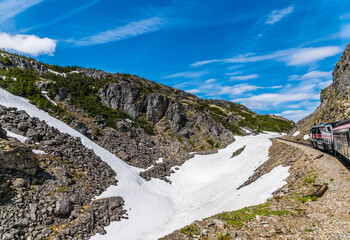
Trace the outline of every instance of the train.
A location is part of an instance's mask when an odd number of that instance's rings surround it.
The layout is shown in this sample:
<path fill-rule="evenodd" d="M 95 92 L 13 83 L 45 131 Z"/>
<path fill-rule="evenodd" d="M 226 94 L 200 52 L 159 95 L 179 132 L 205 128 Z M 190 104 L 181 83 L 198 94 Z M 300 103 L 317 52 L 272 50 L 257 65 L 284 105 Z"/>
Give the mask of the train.
<path fill-rule="evenodd" d="M 314 126 L 310 129 L 310 143 L 313 147 L 327 151 L 331 152 L 335 155 L 340 155 L 344 157 L 350 161 L 350 119 L 339 122 L 334 122 L 326 123 Z"/>

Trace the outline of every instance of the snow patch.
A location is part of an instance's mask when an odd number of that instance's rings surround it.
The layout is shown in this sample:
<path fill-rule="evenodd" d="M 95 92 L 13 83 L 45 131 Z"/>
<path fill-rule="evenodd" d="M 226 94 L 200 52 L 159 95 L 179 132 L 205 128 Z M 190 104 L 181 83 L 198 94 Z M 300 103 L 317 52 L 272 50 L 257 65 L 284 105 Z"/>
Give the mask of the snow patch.
<path fill-rule="evenodd" d="M 47 153 L 41 150 L 31 150 L 36 154 L 47 154 Z"/>
<path fill-rule="evenodd" d="M 156 162 L 157 164 L 162 163 L 163 163 L 164 158 L 163 160 L 163 158 L 159 158 Z"/>
<path fill-rule="evenodd" d="M 5 129 L 7 133 L 8 136 L 15 138 L 20 141 L 20 142 L 25 143 L 25 142 L 28 138 L 21 135 L 19 135 L 10 131 L 9 131 Z"/>
<path fill-rule="evenodd" d="M 56 106 L 57 106 L 57 103 L 50 99 L 47 95 L 47 91 L 43 91 L 41 92 L 43 96 L 47 99 L 53 104 Z"/>
<path fill-rule="evenodd" d="M 294 137 L 299 135 L 300 133 L 300 131 L 296 131 L 293 135 Z"/>
<path fill-rule="evenodd" d="M 54 71 L 50 69 L 48 69 L 48 71 L 56 75 L 57 75 L 61 76 L 66 77 L 67 74 L 65 73 L 61 73 Z"/>
<path fill-rule="evenodd" d="M 196 155 L 185 163 L 173 174 L 169 178 L 173 184 L 167 183 L 159 179 L 153 179 L 146 181 L 138 175 L 143 169 L 130 166 L 105 149 L 96 144 L 64 123 L 52 117 L 47 113 L 37 108 L 24 99 L 13 95 L 0 88 L 0 104 L 9 107 L 16 107 L 20 110 L 25 110 L 29 115 L 46 121 L 48 125 L 55 127 L 63 133 L 67 133 L 74 137 L 79 137 L 84 145 L 95 152 L 100 158 L 111 166 L 117 173 L 118 186 L 111 186 L 97 198 L 99 199 L 108 197 L 119 196 L 124 199 L 129 219 L 123 219 L 118 222 L 113 222 L 105 228 L 107 235 L 95 235 L 90 239 L 118 239 L 122 240 L 145 239 L 153 240 L 161 237 L 196 220 L 224 211 L 236 210 L 246 206 L 262 203 L 268 199 L 274 191 L 283 186 L 288 175 L 289 168 L 280 166 L 260 178 L 255 182 L 239 190 L 235 190 L 254 174 L 254 170 L 268 159 L 268 150 L 272 143 L 268 138 L 280 136 L 280 134 L 270 133 L 255 136 L 235 137 L 236 141 L 214 154 L 208 155 Z M 246 145 L 245 151 L 236 157 L 232 159 L 232 153 Z"/>
<path fill-rule="evenodd" d="M 306 140 L 308 140 L 310 137 L 308 134 L 306 135 L 304 135 L 303 139 Z"/>

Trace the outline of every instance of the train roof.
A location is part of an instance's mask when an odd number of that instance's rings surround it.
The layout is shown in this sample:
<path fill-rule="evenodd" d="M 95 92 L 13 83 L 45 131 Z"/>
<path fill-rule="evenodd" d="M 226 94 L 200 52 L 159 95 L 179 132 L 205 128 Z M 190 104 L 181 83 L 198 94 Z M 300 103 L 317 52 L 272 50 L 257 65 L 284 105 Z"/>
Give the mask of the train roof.
<path fill-rule="evenodd" d="M 333 131 L 336 131 L 345 129 L 349 129 L 350 127 L 350 123 L 346 123 L 348 124 L 341 125 L 333 129 Z"/>
<path fill-rule="evenodd" d="M 330 123 L 326 123 L 315 126 L 311 127 L 314 128 L 318 128 L 327 126 L 331 125 L 332 127 L 335 123 L 336 125 L 336 122 L 332 122 Z"/>

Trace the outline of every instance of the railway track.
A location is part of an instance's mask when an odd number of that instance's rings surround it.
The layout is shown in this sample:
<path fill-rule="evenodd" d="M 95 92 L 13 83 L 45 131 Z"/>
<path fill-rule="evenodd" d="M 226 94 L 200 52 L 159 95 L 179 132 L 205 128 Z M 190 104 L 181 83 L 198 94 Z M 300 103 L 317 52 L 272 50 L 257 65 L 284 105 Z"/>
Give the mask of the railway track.
<path fill-rule="evenodd" d="M 301 145 L 306 146 L 319 151 L 330 156 L 334 157 L 339 160 L 339 161 L 350 173 L 350 160 L 349 160 L 343 156 L 339 154 L 335 155 L 333 153 L 326 151 L 323 150 L 318 148 L 315 148 L 310 144 L 302 142 L 295 141 L 282 138 L 275 138 L 284 141 L 285 141 L 298 144 Z"/>
<path fill-rule="evenodd" d="M 313 148 L 310 144 L 302 142 L 290 140 L 278 137 L 279 138 L 275 138 L 277 139 L 285 141 L 294 143 L 306 146 Z"/>

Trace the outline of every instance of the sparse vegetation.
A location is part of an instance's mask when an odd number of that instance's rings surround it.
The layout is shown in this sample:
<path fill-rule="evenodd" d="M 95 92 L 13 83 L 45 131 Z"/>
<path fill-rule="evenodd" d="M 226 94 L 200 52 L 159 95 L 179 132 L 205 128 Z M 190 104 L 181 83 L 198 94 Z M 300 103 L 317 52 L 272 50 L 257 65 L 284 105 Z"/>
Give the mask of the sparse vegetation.
<path fill-rule="evenodd" d="M 221 220 L 233 226 L 233 227 L 240 228 L 246 223 L 250 221 L 258 215 L 261 216 L 268 216 L 272 215 L 281 216 L 291 213 L 289 211 L 285 210 L 272 210 L 269 208 L 269 204 L 263 204 L 251 207 L 247 207 L 236 211 L 230 212 L 226 212 L 218 214 L 214 216 L 213 217 Z"/>
<path fill-rule="evenodd" d="M 180 232 L 187 236 L 192 237 L 195 233 L 197 230 L 198 229 L 194 226 L 188 225 L 190 226 L 187 226 L 183 228 L 180 229 Z"/>

